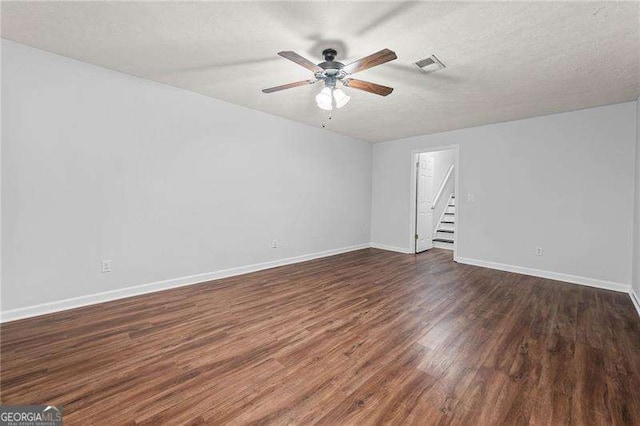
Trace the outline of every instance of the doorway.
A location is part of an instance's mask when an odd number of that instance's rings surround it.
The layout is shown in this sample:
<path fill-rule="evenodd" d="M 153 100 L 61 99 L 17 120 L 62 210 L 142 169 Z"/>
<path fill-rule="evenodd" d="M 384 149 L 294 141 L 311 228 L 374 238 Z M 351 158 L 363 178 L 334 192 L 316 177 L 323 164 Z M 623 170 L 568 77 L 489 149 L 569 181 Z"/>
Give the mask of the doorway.
<path fill-rule="evenodd" d="M 457 233 L 459 216 L 456 200 L 458 181 L 458 146 L 451 146 L 431 149 L 412 153 L 412 162 L 414 169 L 412 184 L 412 235 L 412 245 L 415 253 L 420 253 L 435 247 L 454 251 L 455 256 L 458 237 Z"/>

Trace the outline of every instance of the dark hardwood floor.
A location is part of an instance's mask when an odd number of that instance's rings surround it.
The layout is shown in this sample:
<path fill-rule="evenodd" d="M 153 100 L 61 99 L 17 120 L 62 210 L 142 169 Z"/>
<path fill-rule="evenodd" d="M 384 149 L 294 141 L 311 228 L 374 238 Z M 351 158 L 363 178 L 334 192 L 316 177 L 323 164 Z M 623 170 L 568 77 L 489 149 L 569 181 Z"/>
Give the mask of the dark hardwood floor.
<path fill-rule="evenodd" d="M 1 399 L 4 404 L 63 404 L 65 424 L 186 423 L 401 424 L 640 424 L 640 319 L 625 294 L 453 263 L 450 252 L 436 249 L 417 256 L 370 249 L 255 273 L 5 324 L 1 328 Z"/>

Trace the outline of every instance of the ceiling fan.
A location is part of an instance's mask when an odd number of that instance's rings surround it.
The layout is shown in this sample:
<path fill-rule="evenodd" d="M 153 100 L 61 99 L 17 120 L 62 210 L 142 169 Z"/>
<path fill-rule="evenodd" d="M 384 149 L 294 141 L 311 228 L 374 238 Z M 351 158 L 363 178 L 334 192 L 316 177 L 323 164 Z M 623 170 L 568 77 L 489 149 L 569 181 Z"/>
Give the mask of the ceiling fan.
<path fill-rule="evenodd" d="M 350 97 L 341 90 L 336 88 L 336 83 L 341 82 L 344 86 L 384 96 L 388 95 L 392 92 L 393 88 L 361 80 L 350 78 L 350 75 L 373 67 L 397 59 L 396 53 L 388 49 L 384 49 L 346 65 L 336 61 L 337 50 L 329 48 L 322 51 L 325 61 L 316 65 L 307 59 L 292 51 L 282 51 L 277 54 L 300 65 L 314 73 L 314 78 L 263 89 L 262 93 L 270 93 L 301 86 L 313 84 L 324 80 L 324 88 L 316 97 L 317 106 L 324 110 L 332 110 L 334 105 L 339 108 L 347 104 Z"/>

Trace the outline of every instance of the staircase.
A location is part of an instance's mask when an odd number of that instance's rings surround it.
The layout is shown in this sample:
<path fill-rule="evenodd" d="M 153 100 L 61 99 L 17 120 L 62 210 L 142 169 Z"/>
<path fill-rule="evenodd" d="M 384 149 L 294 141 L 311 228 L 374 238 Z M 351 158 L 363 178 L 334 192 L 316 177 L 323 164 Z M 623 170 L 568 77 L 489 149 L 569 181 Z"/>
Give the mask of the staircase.
<path fill-rule="evenodd" d="M 451 194 L 447 204 L 436 228 L 433 240 L 433 246 L 437 248 L 441 248 L 453 250 L 454 244 L 455 204 L 455 194 Z"/>

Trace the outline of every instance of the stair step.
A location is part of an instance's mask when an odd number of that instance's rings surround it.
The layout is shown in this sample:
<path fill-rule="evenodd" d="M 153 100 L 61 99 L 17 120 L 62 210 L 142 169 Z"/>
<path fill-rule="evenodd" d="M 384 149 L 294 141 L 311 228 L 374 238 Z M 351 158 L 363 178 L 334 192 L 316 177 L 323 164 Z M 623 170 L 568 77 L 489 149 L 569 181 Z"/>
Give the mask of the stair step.
<path fill-rule="evenodd" d="M 440 223 L 450 224 L 454 224 L 454 221 L 441 221 Z"/>
<path fill-rule="evenodd" d="M 448 207 L 455 207 L 455 205 L 453 204 L 449 204 Z"/>
<path fill-rule="evenodd" d="M 453 244 L 454 242 L 453 240 L 449 239 L 440 238 L 436 238 L 431 241 L 436 242 L 449 243 Z"/>
<path fill-rule="evenodd" d="M 454 230 L 446 229 L 439 229 L 435 232 L 451 233 L 452 235 L 454 232 Z"/>
<path fill-rule="evenodd" d="M 455 215 L 455 213 L 447 212 L 443 213 L 446 215 Z"/>

